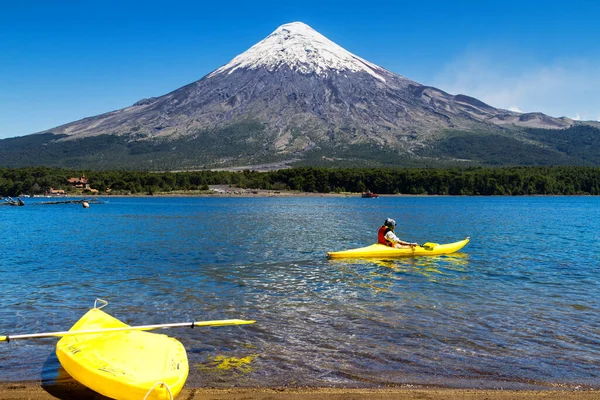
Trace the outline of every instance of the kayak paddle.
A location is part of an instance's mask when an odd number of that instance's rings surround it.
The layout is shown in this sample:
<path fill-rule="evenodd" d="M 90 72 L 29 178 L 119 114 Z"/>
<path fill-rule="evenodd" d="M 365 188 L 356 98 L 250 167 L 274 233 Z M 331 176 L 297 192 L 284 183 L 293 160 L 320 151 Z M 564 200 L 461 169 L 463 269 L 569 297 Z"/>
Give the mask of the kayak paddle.
<path fill-rule="evenodd" d="M 250 324 L 256 322 L 253 320 L 227 319 L 229 320 L 223 320 L 203 321 L 193 322 L 173 323 L 149 325 L 129 326 L 125 327 L 107 328 L 92 330 L 66 331 L 17 335 L 10 335 L 0 336 L 0 342 L 4 341 L 7 342 L 14 339 L 23 339 L 36 338 L 53 337 L 70 336 L 84 334 L 88 334 L 111 333 L 116 332 L 137 330 L 144 331 L 162 328 L 181 327 L 186 327 L 188 326 L 192 328 L 200 326 L 224 326 Z"/>

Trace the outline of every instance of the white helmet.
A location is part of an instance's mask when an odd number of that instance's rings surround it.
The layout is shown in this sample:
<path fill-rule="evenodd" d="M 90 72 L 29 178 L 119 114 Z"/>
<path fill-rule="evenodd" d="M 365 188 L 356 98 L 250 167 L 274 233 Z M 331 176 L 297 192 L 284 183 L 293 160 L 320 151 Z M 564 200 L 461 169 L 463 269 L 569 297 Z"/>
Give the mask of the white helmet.
<path fill-rule="evenodd" d="M 395 220 L 391 219 L 392 218 L 387 218 L 383 224 L 392 230 L 394 230 L 396 226 L 396 224 Z"/>

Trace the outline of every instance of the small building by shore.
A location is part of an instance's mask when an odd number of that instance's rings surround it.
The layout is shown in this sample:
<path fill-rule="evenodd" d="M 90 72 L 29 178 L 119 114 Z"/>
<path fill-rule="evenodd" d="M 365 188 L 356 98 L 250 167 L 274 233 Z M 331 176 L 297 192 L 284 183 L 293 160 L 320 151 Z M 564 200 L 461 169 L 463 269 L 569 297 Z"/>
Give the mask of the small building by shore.
<path fill-rule="evenodd" d="M 59 189 L 53 189 L 51 186 L 46 192 L 45 194 L 48 196 L 66 196 L 66 194 L 65 190 Z"/>

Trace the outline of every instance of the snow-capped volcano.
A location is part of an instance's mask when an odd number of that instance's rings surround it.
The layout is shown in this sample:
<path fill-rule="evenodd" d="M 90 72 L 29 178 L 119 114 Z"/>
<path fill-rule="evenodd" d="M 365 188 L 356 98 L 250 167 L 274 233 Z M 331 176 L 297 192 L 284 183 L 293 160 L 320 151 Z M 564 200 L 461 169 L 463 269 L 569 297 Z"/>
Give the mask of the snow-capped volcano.
<path fill-rule="evenodd" d="M 221 73 L 231 73 L 240 68 L 256 69 L 263 68 L 271 72 L 285 66 L 296 72 L 304 74 L 314 73 L 320 76 L 326 76 L 332 73 L 342 73 L 347 71 L 356 72 L 363 71 L 382 81 L 386 81 L 383 75 L 387 73 L 382 68 L 363 59 L 353 54 L 336 44 L 307 25 L 301 22 L 295 22 L 282 25 L 266 38 L 209 75 L 209 78 Z"/>
<path fill-rule="evenodd" d="M 300 21 L 280 26 L 263 40 L 203 78 L 163 96 L 141 100 L 129 107 L 67 124 L 44 132 L 59 135 L 58 140 L 79 139 L 94 136 L 117 135 L 118 141 L 145 145 L 126 149 L 136 154 L 152 151 L 152 166 L 156 167 L 158 154 L 155 144 L 163 145 L 171 160 L 182 156 L 181 165 L 204 165 L 225 162 L 230 164 L 289 158 L 301 158 L 307 154 L 359 154 L 366 148 L 372 158 L 375 149 L 391 151 L 401 157 L 412 156 L 441 138 L 447 132 L 500 132 L 513 126 L 559 128 L 573 125 L 573 120 L 554 118 L 538 113 L 523 114 L 495 108 L 469 96 L 448 94 L 436 88 L 425 86 L 373 64 L 349 52 Z M 167 145 L 184 141 L 185 145 Z"/>

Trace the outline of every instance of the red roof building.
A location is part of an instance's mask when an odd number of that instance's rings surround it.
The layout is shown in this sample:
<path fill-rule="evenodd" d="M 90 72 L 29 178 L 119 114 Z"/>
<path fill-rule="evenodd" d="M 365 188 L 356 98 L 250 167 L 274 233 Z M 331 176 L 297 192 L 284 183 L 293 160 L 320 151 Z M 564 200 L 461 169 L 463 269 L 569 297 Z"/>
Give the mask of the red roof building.
<path fill-rule="evenodd" d="M 67 180 L 70 185 L 74 188 L 84 188 L 88 187 L 89 183 L 88 179 L 86 178 L 84 174 L 82 174 L 81 178 L 78 178 L 72 177 Z"/>

